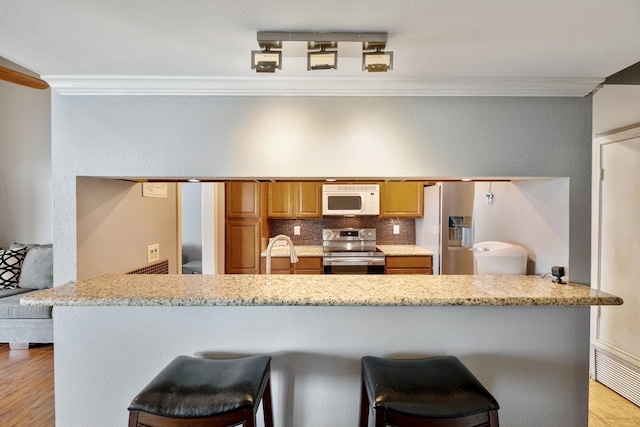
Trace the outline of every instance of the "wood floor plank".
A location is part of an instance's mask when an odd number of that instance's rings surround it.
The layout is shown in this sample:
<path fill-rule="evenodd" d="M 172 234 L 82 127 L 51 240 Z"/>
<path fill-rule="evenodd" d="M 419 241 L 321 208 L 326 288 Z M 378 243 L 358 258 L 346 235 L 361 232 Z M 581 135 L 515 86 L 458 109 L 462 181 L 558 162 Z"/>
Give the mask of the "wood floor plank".
<path fill-rule="evenodd" d="M 4 427 L 51 427 L 55 426 L 54 407 L 54 378 L 53 345 L 31 345 L 30 350 L 17 350 L 11 351 L 8 344 L 0 344 L 0 425 Z"/>

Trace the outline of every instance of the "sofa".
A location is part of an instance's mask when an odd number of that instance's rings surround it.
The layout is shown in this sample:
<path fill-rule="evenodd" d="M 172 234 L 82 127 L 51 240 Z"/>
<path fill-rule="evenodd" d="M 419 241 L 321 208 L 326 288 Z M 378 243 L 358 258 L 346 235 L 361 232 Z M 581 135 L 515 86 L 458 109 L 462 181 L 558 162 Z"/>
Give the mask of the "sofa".
<path fill-rule="evenodd" d="M 30 343 L 53 343 L 53 324 L 52 307 L 40 306 L 22 306 L 19 301 L 25 296 L 53 286 L 53 249 L 52 244 L 42 245 L 13 243 L 9 249 L 0 250 L 0 343 L 9 343 L 11 350 L 28 349 Z"/>

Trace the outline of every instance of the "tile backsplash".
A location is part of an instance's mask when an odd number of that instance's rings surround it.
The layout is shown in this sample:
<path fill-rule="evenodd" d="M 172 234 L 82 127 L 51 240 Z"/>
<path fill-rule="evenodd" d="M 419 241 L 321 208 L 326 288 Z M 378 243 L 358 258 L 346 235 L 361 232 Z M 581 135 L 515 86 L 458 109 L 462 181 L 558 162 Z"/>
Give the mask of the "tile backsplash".
<path fill-rule="evenodd" d="M 416 239 L 415 232 L 415 219 L 405 218 L 381 218 L 370 216 L 360 217 L 324 217 L 320 219 L 268 219 L 270 230 L 270 238 L 279 234 L 284 234 L 290 237 L 295 245 L 322 245 L 322 229 L 327 228 L 376 228 L 377 244 L 386 245 L 402 245 L 415 244 Z M 393 234 L 393 225 L 399 225 L 400 233 L 396 235 Z M 294 235 L 294 226 L 300 226 L 300 235 Z"/>

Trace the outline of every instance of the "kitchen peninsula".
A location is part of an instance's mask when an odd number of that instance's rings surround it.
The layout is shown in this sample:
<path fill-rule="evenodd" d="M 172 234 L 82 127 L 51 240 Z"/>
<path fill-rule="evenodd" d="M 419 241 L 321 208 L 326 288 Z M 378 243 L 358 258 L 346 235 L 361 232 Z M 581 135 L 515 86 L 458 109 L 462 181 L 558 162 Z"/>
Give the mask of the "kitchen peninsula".
<path fill-rule="evenodd" d="M 128 402 L 142 386 L 177 354 L 193 354 L 210 357 L 260 353 L 272 354 L 274 419 L 277 427 L 356 426 L 359 400 L 360 357 L 367 354 L 402 357 L 450 354 L 458 356 L 499 400 L 502 426 L 535 426 L 544 425 L 583 426 L 587 424 L 588 384 L 589 305 L 621 305 L 620 298 L 577 284 L 559 285 L 539 276 L 315 275 L 310 276 L 282 275 L 103 275 L 84 281 L 58 286 L 24 299 L 22 304 L 54 306 L 54 313 L 65 313 L 56 325 L 56 366 L 74 366 L 74 370 L 56 371 L 56 399 L 65 412 L 56 414 L 66 427 L 86 424 L 86 414 L 91 412 L 94 425 L 126 425 Z"/>

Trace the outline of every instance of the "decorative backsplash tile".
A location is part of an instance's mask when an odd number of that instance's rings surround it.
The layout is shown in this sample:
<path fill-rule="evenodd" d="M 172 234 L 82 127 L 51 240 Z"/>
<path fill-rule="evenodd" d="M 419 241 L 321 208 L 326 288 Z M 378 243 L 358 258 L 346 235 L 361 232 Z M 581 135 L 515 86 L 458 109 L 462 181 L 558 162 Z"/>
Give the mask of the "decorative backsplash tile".
<path fill-rule="evenodd" d="M 270 238 L 279 234 L 284 234 L 290 237 L 295 245 L 322 245 L 322 229 L 327 228 L 375 228 L 377 235 L 376 243 L 383 245 L 410 245 L 415 244 L 415 220 L 406 218 L 379 218 L 371 216 L 364 216 L 360 217 L 325 217 L 321 219 L 269 219 L 270 233 Z M 301 234 L 297 236 L 293 234 L 294 226 L 300 226 Z M 399 225 L 400 233 L 396 235 L 393 234 L 393 225 Z"/>

